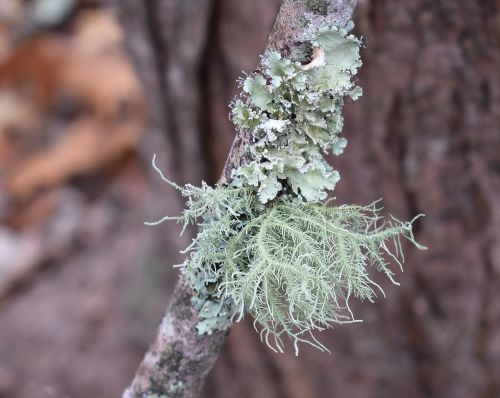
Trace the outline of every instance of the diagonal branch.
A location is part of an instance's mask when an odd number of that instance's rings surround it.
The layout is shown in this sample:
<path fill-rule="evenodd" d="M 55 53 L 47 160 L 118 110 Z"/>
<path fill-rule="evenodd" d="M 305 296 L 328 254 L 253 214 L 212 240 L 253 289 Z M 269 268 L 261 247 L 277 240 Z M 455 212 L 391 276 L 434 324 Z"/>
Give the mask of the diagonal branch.
<path fill-rule="evenodd" d="M 198 335 L 195 327 L 198 322 L 198 316 L 191 304 L 192 292 L 185 279 L 181 276 L 165 316 L 159 328 L 157 336 L 144 358 L 131 385 L 124 393 L 124 398 L 132 398 L 160 396 L 184 398 L 189 398 L 197 396 L 207 375 L 213 366 L 224 341 L 227 332 L 216 332 L 211 335 Z M 358 0 L 284 0 L 269 39 L 266 51 L 279 51 L 283 56 L 305 64 L 312 60 L 312 44 L 302 39 L 305 30 L 313 30 L 326 25 L 344 27 L 351 17 Z M 221 177 L 221 182 L 228 182 L 231 177 L 231 171 L 245 160 L 246 155 L 244 149 L 251 137 L 247 131 L 238 131 Z M 121 7 L 124 13 L 131 12 L 131 7 Z M 135 15 L 127 14 L 127 20 L 133 19 Z M 132 53 L 136 60 L 142 55 Z M 159 2 L 168 2 L 168 0 L 159 0 Z M 129 34 L 129 40 L 135 40 Z M 133 52 L 134 46 L 129 46 Z"/>

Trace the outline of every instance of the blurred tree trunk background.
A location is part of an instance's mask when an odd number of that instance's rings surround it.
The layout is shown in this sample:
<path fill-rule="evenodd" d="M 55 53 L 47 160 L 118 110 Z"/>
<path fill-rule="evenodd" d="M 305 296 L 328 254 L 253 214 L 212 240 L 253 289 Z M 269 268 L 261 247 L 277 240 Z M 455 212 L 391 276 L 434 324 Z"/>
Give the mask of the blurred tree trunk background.
<path fill-rule="evenodd" d="M 426 253 L 408 247 L 405 272 L 399 275 L 400 288 L 380 279 L 388 297 L 373 304 L 359 303 L 354 308 L 364 323 L 338 327 L 321 335 L 322 342 L 333 351 L 329 355 L 304 347 L 297 359 L 291 351 L 278 356 L 261 343 L 248 318 L 232 328 L 217 364 L 205 386 L 203 398 L 234 398 L 384 397 L 497 398 L 500 391 L 500 0 L 360 0 L 354 17 L 356 34 L 363 36 L 366 43 L 359 83 L 365 93 L 359 101 L 347 104 L 344 135 L 350 142 L 343 156 L 334 159 L 342 177 L 335 194 L 338 202 L 367 204 L 381 197 L 386 210 L 399 218 L 408 219 L 421 212 L 428 216 L 417 224 L 416 239 L 430 247 Z M 148 132 L 122 154 L 66 184 L 67 203 L 92 203 L 96 218 L 112 212 L 110 226 L 78 229 L 77 235 L 90 234 L 90 241 L 82 246 L 78 237 L 71 245 L 71 256 L 50 256 L 50 264 L 65 262 L 64 267 L 46 267 L 27 283 L 17 287 L 0 305 L 0 397 L 73 396 L 117 396 L 130 380 L 154 332 L 170 288 L 176 280 L 170 267 L 182 259 L 176 252 L 185 245 L 188 238 L 176 239 L 179 229 L 174 223 L 151 230 L 141 227 L 142 220 L 178 211 L 183 203 L 149 171 L 149 158 L 157 151 L 168 175 L 185 184 L 217 181 L 235 133 L 228 117 L 228 104 L 238 90 L 236 79 L 257 65 L 279 5 L 280 0 L 120 0 L 116 13 L 125 29 L 125 43 L 133 57 L 154 120 Z M 24 209 L 7 189 L 0 211 Z M 5 228 L 22 228 L 6 217 Z M 37 386 L 48 391 L 36 396 Z M 64 295 L 66 307 L 59 302 Z"/>

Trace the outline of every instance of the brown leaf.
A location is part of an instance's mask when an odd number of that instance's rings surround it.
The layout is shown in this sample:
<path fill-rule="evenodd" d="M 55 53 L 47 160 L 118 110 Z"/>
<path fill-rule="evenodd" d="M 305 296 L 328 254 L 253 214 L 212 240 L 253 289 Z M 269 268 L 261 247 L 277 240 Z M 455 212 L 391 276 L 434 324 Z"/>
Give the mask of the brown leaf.
<path fill-rule="evenodd" d="M 70 178 L 88 173 L 94 172 L 133 149 L 137 143 L 142 131 L 141 125 L 133 122 L 114 127 L 102 125 L 93 118 L 87 116 L 79 119 L 66 130 L 55 144 L 47 149 L 36 154 L 28 159 L 7 178 L 7 189 L 11 196 L 18 199 L 26 199 L 38 190 L 59 184 Z"/>

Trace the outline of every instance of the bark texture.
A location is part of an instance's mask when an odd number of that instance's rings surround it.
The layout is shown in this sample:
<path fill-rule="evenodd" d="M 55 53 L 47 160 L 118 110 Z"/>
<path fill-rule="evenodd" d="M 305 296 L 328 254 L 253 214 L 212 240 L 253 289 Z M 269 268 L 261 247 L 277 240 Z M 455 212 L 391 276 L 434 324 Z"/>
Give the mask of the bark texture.
<path fill-rule="evenodd" d="M 195 142 L 196 131 L 202 124 L 196 124 L 196 115 L 203 119 L 200 103 L 202 97 L 196 89 L 200 79 L 195 72 L 200 60 L 203 39 L 206 35 L 210 5 L 208 0 L 190 1 L 160 1 L 140 3 L 131 0 L 120 2 L 123 13 L 122 19 L 129 38 L 129 47 L 143 81 L 149 94 L 156 126 L 160 130 L 165 132 L 175 150 L 170 154 L 174 162 L 172 166 L 182 170 L 197 170 L 202 171 L 202 142 Z M 141 364 L 130 387 L 124 392 L 124 397 L 131 398 L 155 395 L 173 397 L 193 397 L 197 396 L 209 371 L 213 366 L 222 346 L 226 333 L 218 332 L 208 336 L 199 336 L 196 331 L 197 315 L 191 305 L 192 292 L 185 280 L 181 277 L 155 340 Z M 305 30 L 334 24 L 342 28 L 350 20 L 357 0 L 285 0 L 278 13 L 267 47 L 304 64 L 310 62 L 312 45 L 302 40 Z M 247 131 L 238 131 L 221 177 L 222 182 L 230 181 L 231 170 L 239 165 L 245 155 L 243 149 L 249 138 Z M 192 18 L 197 15 L 203 22 L 198 25 L 192 23 Z M 181 20 L 190 19 L 184 24 L 179 24 L 175 17 Z M 183 45 L 185 39 L 189 46 Z M 196 178 L 196 173 L 190 176 Z"/>
<path fill-rule="evenodd" d="M 210 336 L 199 336 L 195 329 L 198 320 L 197 313 L 191 304 L 192 293 L 186 280 L 181 276 L 171 299 L 170 304 L 160 325 L 156 339 L 147 352 L 137 372 L 132 384 L 123 395 L 126 398 L 157 396 L 178 397 L 193 397 L 197 396 L 206 377 L 212 368 L 222 346 L 226 332 L 216 332 Z"/>

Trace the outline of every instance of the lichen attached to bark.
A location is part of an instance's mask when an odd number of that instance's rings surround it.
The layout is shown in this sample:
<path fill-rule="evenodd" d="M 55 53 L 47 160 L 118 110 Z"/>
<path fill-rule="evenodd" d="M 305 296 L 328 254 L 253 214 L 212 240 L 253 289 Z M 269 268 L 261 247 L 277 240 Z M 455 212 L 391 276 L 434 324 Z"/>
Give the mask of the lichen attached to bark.
<path fill-rule="evenodd" d="M 311 64 L 303 65 L 283 58 L 275 51 L 263 58 L 261 72 L 249 75 L 241 83 L 244 93 L 232 104 L 232 120 L 238 127 L 252 131 L 253 143 L 248 149 L 251 160 L 233 172 L 234 182 L 236 186 L 255 185 L 260 201 L 264 204 L 272 200 L 283 190 L 290 186 L 294 194 L 308 201 L 325 200 L 328 190 L 333 190 L 340 177 L 338 172 L 330 166 L 325 157 L 329 154 L 340 155 L 347 144 L 347 140 L 339 136 L 343 126 L 342 110 L 345 98 L 357 99 L 361 94 L 361 89 L 353 84 L 352 78 L 361 65 L 359 52 L 361 41 L 344 30 L 335 28 L 325 28 L 316 32 L 310 40 L 314 48 Z"/>
<path fill-rule="evenodd" d="M 261 331 L 261 336 L 272 349 L 282 352 L 284 335 L 291 338 L 298 353 L 297 342 L 304 342 L 325 350 L 312 333 L 335 324 L 357 321 L 349 306 L 351 297 L 372 301 L 382 289 L 371 278 L 368 270 L 371 265 L 395 283 L 387 258 L 391 258 L 402 265 L 401 237 L 406 238 L 420 248 L 413 238 L 412 222 L 405 223 L 395 220 L 381 224 L 380 210 L 376 205 L 331 207 L 326 199 L 328 190 L 332 192 L 341 175 L 327 161 L 327 155 L 341 155 L 348 141 L 340 136 L 343 126 L 342 110 L 345 98 L 356 100 L 361 94 L 361 89 L 354 84 L 353 78 L 361 64 L 360 55 L 361 40 L 349 34 L 346 29 L 325 26 L 303 38 L 313 47 L 311 62 L 304 65 L 271 52 L 264 56 L 259 70 L 241 79 L 242 94 L 232 103 L 231 116 L 236 125 L 250 133 L 251 139 L 244 151 L 246 160 L 232 172 L 232 182 L 228 185 L 194 187 L 190 185 L 181 187 L 165 179 L 188 198 L 186 209 L 180 217 L 173 217 L 184 224 L 198 223 L 200 231 L 186 251 L 190 255 L 182 268 L 196 294 L 192 301 L 199 314 L 198 332 L 202 334 L 225 329 L 250 312 Z M 323 2 L 309 2 L 319 8 Z"/>

